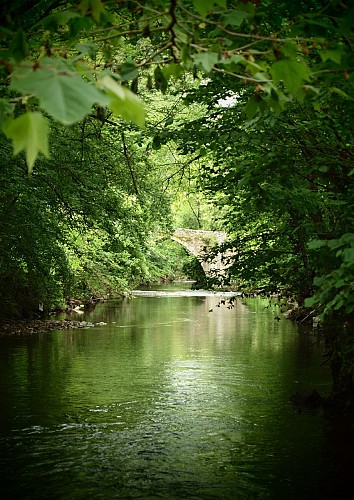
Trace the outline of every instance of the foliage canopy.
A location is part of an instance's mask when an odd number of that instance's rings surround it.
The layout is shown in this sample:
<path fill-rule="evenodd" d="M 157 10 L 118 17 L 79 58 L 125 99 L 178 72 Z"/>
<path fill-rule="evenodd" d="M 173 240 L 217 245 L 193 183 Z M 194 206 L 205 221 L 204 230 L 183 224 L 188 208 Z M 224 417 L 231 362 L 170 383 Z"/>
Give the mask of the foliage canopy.
<path fill-rule="evenodd" d="M 269 110 L 276 114 L 295 99 L 309 103 L 319 110 L 323 94 L 334 93 L 351 98 L 343 87 L 342 81 L 352 81 L 351 35 L 354 18 L 354 6 L 336 0 L 325 3 L 313 0 L 307 2 L 241 1 L 236 2 L 188 0 L 152 0 L 142 3 L 135 1 L 103 2 L 99 0 L 87 0 L 79 3 L 42 0 L 27 7 L 27 2 L 5 3 L 2 14 L 1 43 L 2 79 L 8 90 L 1 102 L 1 119 L 3 131 L 13 140 L 15 153 L 26 148 L 28 166 L 31 170 L 39 152 L 47 154 L 46 146 L 48 129 L 38 115 L 32 115 L 33 109 L 63 124 L 77 123 L 91 113 L 92 106 L 108 107 L 113 113 L 139 125 L 144 126 L 144 106 L 133 91 L 137 81 L 143 74 L 165 93 L 171 80 L 180 78 L 187 72 L 226 75 L 252 89 L 247 108 L 249 120 Z M 29 115 L 18 120 L 19 107 Z M 132 91 L 126 86 L 131 81 Z"/>

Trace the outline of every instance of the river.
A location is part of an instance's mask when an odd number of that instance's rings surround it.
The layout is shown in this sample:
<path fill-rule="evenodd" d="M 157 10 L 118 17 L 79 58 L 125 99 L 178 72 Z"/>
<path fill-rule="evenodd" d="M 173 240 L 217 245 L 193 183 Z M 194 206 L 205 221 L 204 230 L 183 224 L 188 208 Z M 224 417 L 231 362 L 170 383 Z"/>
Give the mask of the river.
<path fill-rule="evenodd" d="M 304 387 L 313 387 L 323 393 L 330 389 L 329 367 L 322 364 L 323 347 L 314 333 L 285 319 L 275 320 L 276 310 L 261 299 L 242 300 L 238 297 L 233 308 L 220 303 L 221 297 L 214 294 L 182 290 L 176 285 L 155 291 L 136 292 L 134 298 L 103 303 L 79 318 L 96 325 L 88 328 L 0 338 L 0 405 L 0 465 L 2 498 L 27 499 L 229 499 L 346 499 L 345 487 L 353 489 L 353 429 L 350 422 L 325 418 L 320 409 L 298 411 L 288 400 L 291 394 Z"/>

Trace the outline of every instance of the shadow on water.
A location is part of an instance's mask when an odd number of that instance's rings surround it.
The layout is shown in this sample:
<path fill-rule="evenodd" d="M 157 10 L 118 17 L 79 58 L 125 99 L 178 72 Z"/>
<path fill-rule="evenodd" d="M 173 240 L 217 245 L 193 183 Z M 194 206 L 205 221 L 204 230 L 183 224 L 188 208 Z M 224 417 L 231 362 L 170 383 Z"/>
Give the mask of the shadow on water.
<path fill-rule="evenodd" d="M 218 307 L 220 297 L 210 294 L 178 294 L 169 286 L 152 295 L 136 293 L 134 298 L 100 304 L 84 317 L 86 321 L 107 324 L 81 330 L 57 331 L 29 336 L 0 338 L 0 353 L 2 381 L 0 390 L 1 406 L 0 431 L 2 491 L 4 498 L 43 499 L 110 498 L 220 499 L 256 498 L 285 499 L 345 498 L 345 487 L 353 487 L 353 429 L 350 422 L 327 420 L 318 409 L 296 413 L 288 398 L 298 388 L 312 386 L 324 393 L 331 387 L 328 368 L 322 365 L 322 347 L 313 334 L 284 319 L 275 322 L 273 313 L 258 299 L 247 305 L 238 299 L 234 308 Z"/>

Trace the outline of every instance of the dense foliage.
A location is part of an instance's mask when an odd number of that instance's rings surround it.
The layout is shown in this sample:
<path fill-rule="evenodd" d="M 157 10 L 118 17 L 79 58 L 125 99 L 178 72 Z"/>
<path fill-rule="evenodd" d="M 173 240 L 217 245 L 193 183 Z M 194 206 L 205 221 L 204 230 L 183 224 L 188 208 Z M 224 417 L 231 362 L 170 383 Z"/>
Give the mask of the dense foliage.
<path fill-rule="evenodd" d="M 10 313 L 24 314 L 43 302 L 50 308 L 69 294 L 94 294 L 109 290 L 126 290 L 133 284 L 162 275 L 167 268 L 172 274 L 176 257 L 167 243 L 155 243 L 171 226 L 170 207 L 184 207 L 177 220 L 190 227 L 228 230 L 233 255 L 228 279 L 239 288 L 287 292 L 329 324 L 326 336 L 337 388 L 353 391 L 352 379 L 354 351 L 353 102 L 353 35 L 354 7 L 349 0 L 310 0 L 303 2 L 264 0 L 164 0 L 103 2 L 99 0 L 22 2 L 4 2 L 0 32 L 1 76 L 0 125 L 2 129 L 1 190 L 2 221 L 1 264 L 2 302 Z M 31 177 L 26 177 L 23 150 Z M 14 158 L 9 149 L 9 140 L 13 142 Z"/>
<path fill-rule="evenodd" d="M 154 231 L 169 223 L 167 199 L 157 184 L 158 179 L 153 167 L 146 158 L 141 159 L 134 147 L 134 133 L 127 132 L 122 146 L 120 135 L 116 137 L 112 130 L 107 136 L 104 126 L 97 127 L 96 123 L 88 119 L 79 126 L 71 129 L 55 126 L 52 143 L 53 153 L 50 160 L 41 159 L 36 170 L 29 177 L 22 157 L 13 158 L 8 141 L 2 140 L 1 173 L 2 187 L 1 194 L 1 312 L 6 315 L 18 316 L 28 315 L 41 309 L 46 311 L 64 305 L 66 297 L 71 296 L 83 299 L 130 291 L 131 287 L 154 276 L 153 266 L 148 262 L 150 238 Z"/>

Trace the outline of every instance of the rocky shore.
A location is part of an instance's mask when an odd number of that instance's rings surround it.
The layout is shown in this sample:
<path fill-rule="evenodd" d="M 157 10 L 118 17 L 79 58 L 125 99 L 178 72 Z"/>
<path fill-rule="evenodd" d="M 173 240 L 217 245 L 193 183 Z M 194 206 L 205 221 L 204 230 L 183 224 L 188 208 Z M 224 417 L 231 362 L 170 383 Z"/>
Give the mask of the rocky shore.
<path fill-rule="evenodd" d="M 54 330 L 65 330 L 81 328 L 89 328 L 98 325 L 102 325 L 107 324 L 102 322 L 98 323 L 93 323 L 85 321 L 71 320 L 66 319 L 62 320 L 15 320 L 0 322 L 0 336 L 21 335 L 27 335 Z"/>

